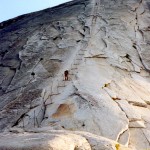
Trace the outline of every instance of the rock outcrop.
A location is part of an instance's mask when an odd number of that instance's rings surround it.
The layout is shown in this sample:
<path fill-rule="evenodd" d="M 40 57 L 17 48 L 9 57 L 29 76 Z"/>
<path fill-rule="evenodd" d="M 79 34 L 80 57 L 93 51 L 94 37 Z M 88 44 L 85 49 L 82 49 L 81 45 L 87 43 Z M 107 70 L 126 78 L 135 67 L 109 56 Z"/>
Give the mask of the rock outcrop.
<path fill-rule="evenodd" d="M 0 23 L 0 125 L 1 136 L 0 141 L 0 148 L 7 149 L 38 149 L 43 150 L 51 149 L 66 150 L 78 149 L 97 150 L 104 149 L 115 150 L 126 149 L 130 148 L 134 150 L 150 149 L 150 143 L 150 63 L 149 41 L 150 37 L 150 2 L 146 0 L 75 0 L 70 2 L 56 7 L 25 15 Z M 69 69 L 69 80 L 64 82 L 63 72 Z M 16 128 L 24 133 L 12 134 Z M 45 130 L 49 126 L 51 130 Z M 4 142 L 7 138 L 9 142 Z"/>
<path fill-rule="evenodd" d="M 54 150 L 52 149 L 59 150 L 108 150 L 115 150 L 119 147 L 119 150 L 132 150 L 116 142 L 90 133 L 84 132 L 76 132 L 56 130 L 53 130 L 46 128 L 41 129 L 31 130 L 29 132 L 19 133 L 12 133 L 10 134 L 6 133 L 0 134 L 2 138 L 2 140 L 0 140 L 0 148 L 2 149 L 17 150 L 22 149 L 27 150 L 31 149 L 38 150 Z M 13 132 L 17 131 L 18 130 L 13 130 Z"/>

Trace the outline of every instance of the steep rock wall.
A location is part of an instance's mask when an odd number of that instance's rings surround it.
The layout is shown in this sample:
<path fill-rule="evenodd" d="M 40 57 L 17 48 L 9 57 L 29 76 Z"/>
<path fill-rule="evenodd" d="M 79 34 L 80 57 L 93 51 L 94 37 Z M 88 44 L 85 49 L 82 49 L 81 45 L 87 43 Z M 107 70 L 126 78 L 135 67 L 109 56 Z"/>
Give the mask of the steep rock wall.
<path fill-rule="evenodd" d="M 0 46 L 0 80 L 1 84 L 0 93 L 0 101 L 1 117 L 0 128 L 2 131 L 7 130 L 11 127 L 18 127 L 26 130 L 32 128 L 49 126 L 53 129 L 58 130 L 89 131 L 88 132 L 114 140 L 133 149 L 146 149 L 150 148 L 149 134 L 150 130 L 150 113 L 149 106 L 150 102 L 149 95 L 150 97 L 149 56 L 149 26 L 150 22 L 149 18 L 150 12 L 148 0 L 129 0 L 125 1 L 114 0 L 110 1 L 106 0 L 84 0 L 80 1 L 76 0 L 53 8 L 16 18 L 7 22 L 1 23 L 0 38 L 1 45 Z M 63 81 L 63 71 L 69 69 L 69 81 Z"/>

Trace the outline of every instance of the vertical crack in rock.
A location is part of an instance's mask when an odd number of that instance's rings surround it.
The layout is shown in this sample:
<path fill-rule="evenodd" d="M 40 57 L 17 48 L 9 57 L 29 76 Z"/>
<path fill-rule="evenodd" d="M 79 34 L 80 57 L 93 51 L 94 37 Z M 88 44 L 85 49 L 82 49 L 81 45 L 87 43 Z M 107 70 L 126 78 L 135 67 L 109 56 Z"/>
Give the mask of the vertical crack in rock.
<path fill-rule="evenodd" d="M 137 36 L 138 32 L 140 33 L 143 39 L 142 43 L 144 40 L 145 42 L 144 37 L 144 35 L 142 31 L 139 27 L 138 21 L 140 20 L 138 16 L 139 15 L 138 12 L 139 7 L 143 4 L 143 0 L 142 0 L 138 3 L 140 4 L 135 8 L 136 17 L 135 18 L 136 21 L 134 29 L 135 31 L 135 35 L 136 41 L 135 46 L 136 44 L 136 49 L 137 51 L 142 64 L 147 71 L 149 71 L 149 68 L 148 70 L 146 63 L 145 65 L 143 58 L 142 60 L 143 56 L 142 58 L 142 52 L 140 44 L 137 40 Z"/>
<path fill-rule="evenodd" d="M 130 134 L 129 129 L 128 129 L 123 132 L 123 133 L 119 135 L 118 142 L 126 146 L 128 146 L 130 138 Z"/>
<path fill-rule="evenodd" d="M 145 134 L 143 130 L 141 129 L 143 134 L 145 138 L 149 144 L 150 147 L 150 141 L 146 135 Z"/>
<path fill-rule="evenodd" d="M 129 122 L 129 119 L 126 113 L 120 105 L 116 100 L 118 100 L 119 99 L 120 101 L 120 98 L 117 98 L 115 97 L 115 101 L 113 96 L 112 98 L 112 95 L 111 95 L 107 92 L 108 91 L 104 89 L 106 88 L 103 88 L 111 99 L 114 101 L 116 102 L 117 105 L 120 109 L 125 115 L 128 121 Z M 118 135 L 117 140 L 115 140 L 119 142 L 120 138 L 129 128 L 129 123 L 128 124 L 127 128 L 121 131 L 120 132 Z"/>

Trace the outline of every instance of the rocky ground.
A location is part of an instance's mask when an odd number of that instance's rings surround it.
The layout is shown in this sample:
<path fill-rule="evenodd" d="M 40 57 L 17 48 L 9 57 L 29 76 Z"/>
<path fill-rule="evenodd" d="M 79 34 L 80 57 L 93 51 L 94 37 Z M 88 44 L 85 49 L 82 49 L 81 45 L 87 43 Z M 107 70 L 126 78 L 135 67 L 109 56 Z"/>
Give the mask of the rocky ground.
<path fill-rule="evenodd" d="M 143 0 L 74 0 L 74 1 L 49 9 L 25 15 L 0 23 L 0 125 L 0 149 L 18 150 L 23 149 L 48 150 L 46 149 L 63 150 L 123 150 L 127 149 L 138 150 L 150 149 L 150 62 L 150 54 L 149 50 L 150 46 L 150 2 Z M 69 70 L 69 81 L 64 81 L 63 77 L 63 73 L 65 69 Z"/>

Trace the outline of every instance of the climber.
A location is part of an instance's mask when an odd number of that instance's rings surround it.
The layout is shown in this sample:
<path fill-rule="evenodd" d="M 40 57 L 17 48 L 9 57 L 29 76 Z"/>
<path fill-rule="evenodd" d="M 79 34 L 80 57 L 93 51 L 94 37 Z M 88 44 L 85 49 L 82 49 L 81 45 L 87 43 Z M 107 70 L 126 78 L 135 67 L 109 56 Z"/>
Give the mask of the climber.
<path fill-rule="evenodd" d="M 69 71 L 67 70 L 65 71 L 64 72 L 65 81 L 69 79 L 68 77 L 69 73 Z"/>

